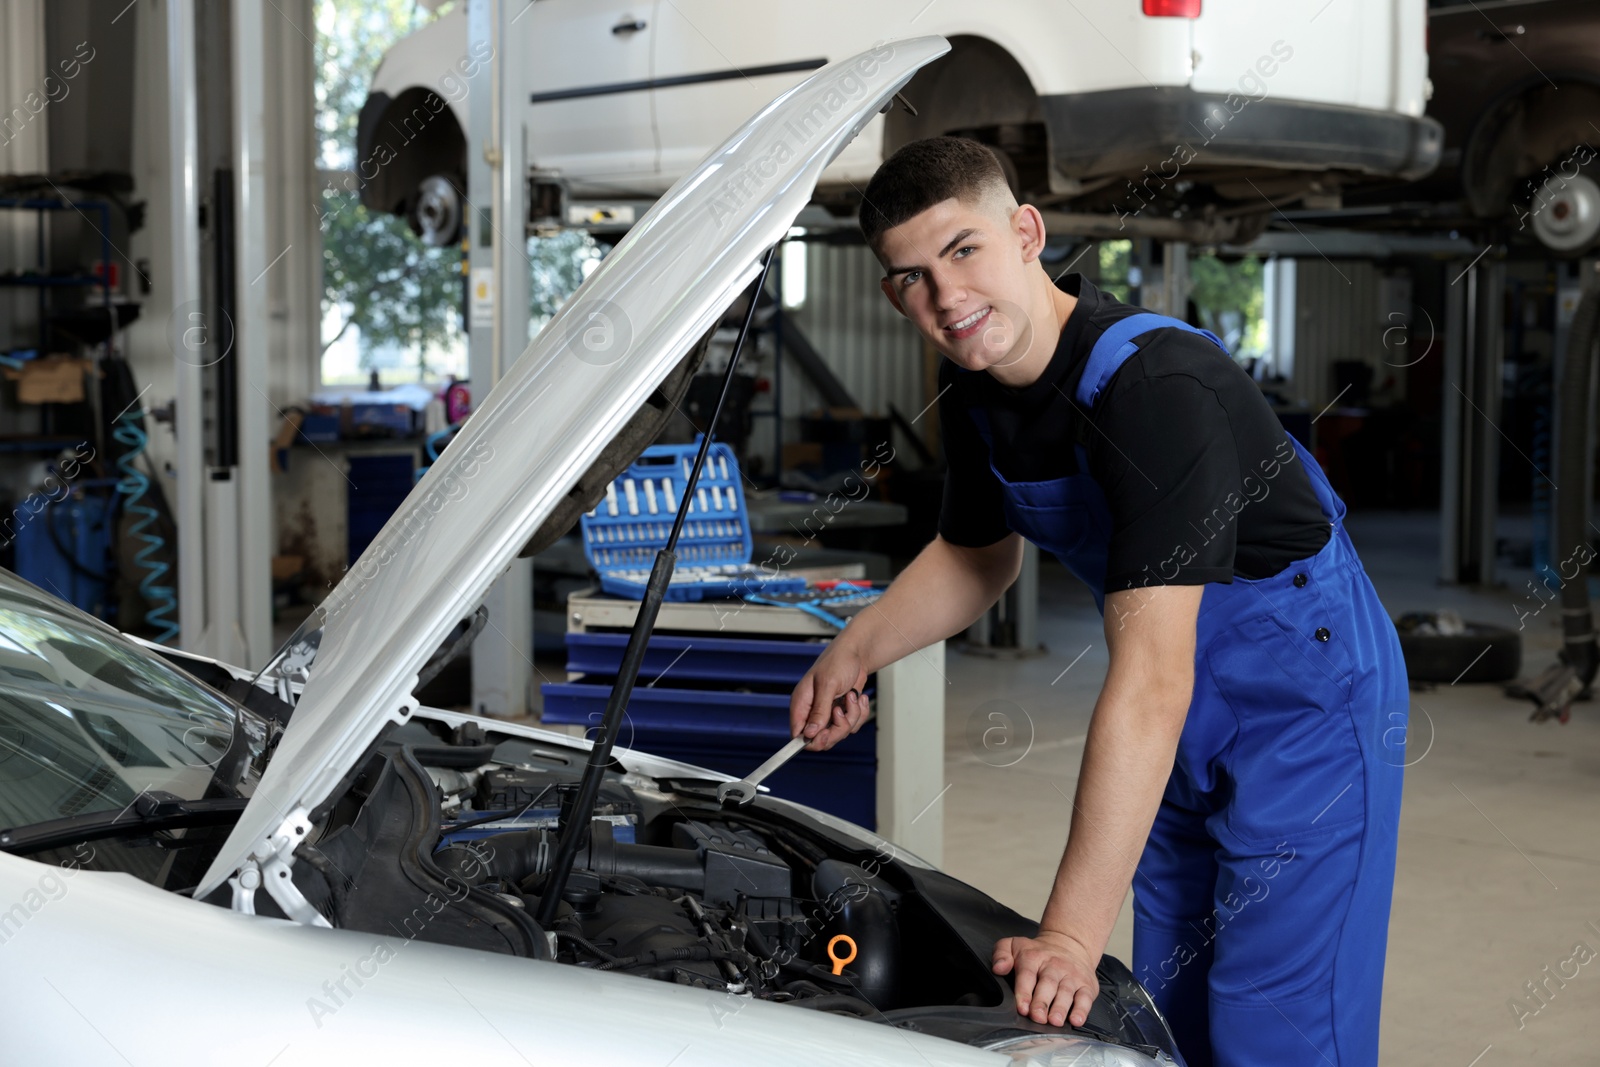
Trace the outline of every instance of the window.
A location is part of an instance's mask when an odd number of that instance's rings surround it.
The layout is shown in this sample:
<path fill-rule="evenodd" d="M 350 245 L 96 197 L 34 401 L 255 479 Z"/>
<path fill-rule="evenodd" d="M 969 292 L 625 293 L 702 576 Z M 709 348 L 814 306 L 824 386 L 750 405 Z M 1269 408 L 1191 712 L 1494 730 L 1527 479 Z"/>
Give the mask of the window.
<path fill-rule="evenodd" d="M 529 238 L 530 337 L 537 334 L 577 288 L 599 264 L 609 246 L 603 246 L 585 231 L 564 231 L 552 236 Z"/>
<path fill-rule="evenodd" d="M 449 375 L 467 377 L 467 348 L 460 317 L 463 294 L 460 250 L 425 246 L 398 216 L 370 212 L 360 204 L 358 192 L 341 187 L 323 191 L 321 204 L 324 277 L 321 371 L 324 385 L 363 385 L 375 369 L 385 385 L 440 381 Z M 434 17 L 419 4 L 362 0 L 317 0 L 315 46 L 318 166 L 330 172 L 349 172 L 355 167 L 357 121 L 374 70 L 390 46 Z"/>
<path fill-rule="evenodd" d="M 781 245 L 781 259 L 780 264 L 782 289 L 781 298 L 784 309 L 795 309 L 804 305 L 807 297 L 807 246 L 803 238 L 806 230 L 796 227 L 789 230 L 789 239 Z"/>
<path fill-rule="evenodd" d="M 1262 357 L 1268 354 L 1268 329 L 1264 282 L 1264 259 L 1251 256 L 1225 260 L 1214 255 L 1194 256 L 1190 261 L 1190 303 L 1198 324 L 1216 334 L 1237 360 L 1243 361 Z"/>
<path fill-rule="evenodd" d="M 1189 293 L 1187 305 L 1173 314 L 1216 334 L 1236 360 L 1249 364 L 1259 361 L 1273 375 L 1289 376 L 1293 368 L 1294 261 L 1252 256 L 1220 257 L 1214 254 L 1196 254 L 1189 259 Z M 1125 302 L 1152 303 L 1149 287 L 1160 284 L 1159 261 L 1149 277 L 1135 261 L 1133 241 L 1103 241 L 1099 246 L 1100 289 Z"/>
<path fill-rule="evenodd" d="M 1137 269 L 1132 266 L 1132 241 L 1123 240 L 1102 242 L 1096 250 L 1099 262 L 1099 281 L 1096 286 L 1123 302 L 1131 302 L 1133 289 L 1138 287 L 1140 279 Z"/>

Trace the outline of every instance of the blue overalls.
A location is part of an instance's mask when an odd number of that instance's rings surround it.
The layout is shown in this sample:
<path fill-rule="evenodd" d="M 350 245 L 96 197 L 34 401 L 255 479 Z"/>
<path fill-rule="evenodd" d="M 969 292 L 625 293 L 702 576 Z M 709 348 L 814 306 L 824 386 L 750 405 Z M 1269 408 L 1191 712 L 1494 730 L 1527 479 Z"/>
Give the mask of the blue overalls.
<path fill-rule="evenodd" d="M 1171 776 L 1135 875 L 1133 970 L 1168 1020 L 1190 1067 L 1283 1067 L 1300 1064 L 1340 1067 L 1377 1064 L 1380 1002 L 1400 806 L 1408 691 L 1399 641 L 1342 525 L 1345 509 L 1309 452 L 1293 443 L 1332 529 L 1326 546 L 1269 578 L 1206 584 L 1198 611 L 1193 693 Z M 1009 527 L 1053 554 L 1090 587 L 1101 610 L 1111 527 L 1108 505 L 1079 445 L 1079 475 L 1041 482 L 1001 482 Z M 1144 334 L 1167 326 L 1216 337 L 1165 316 L 1142 312 L 1112 325 L 1091 351 L 1074 399 L 1086 413 Z M 993 446 L 986 418 L 975 411 L 980 435 Z"/>

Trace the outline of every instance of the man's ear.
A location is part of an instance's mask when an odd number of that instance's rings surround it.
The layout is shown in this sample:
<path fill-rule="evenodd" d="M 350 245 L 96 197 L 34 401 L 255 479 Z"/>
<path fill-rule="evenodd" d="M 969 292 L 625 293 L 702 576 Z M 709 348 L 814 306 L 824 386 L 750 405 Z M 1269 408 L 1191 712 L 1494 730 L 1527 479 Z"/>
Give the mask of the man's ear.
<path fill-rule="evenodd" d="M 1035 261 L 1039 256 L 1045 244 L 1045 229 L 1041 213 L 1033 204 L 1022 204 L 1013 212 L 1010 220 L 1012 229 L 1016 235 L 1022 252 L 1024 263 Z"/>
<path fill-rule="evenodd" d="M 880 279 L 880 288 L 895 310 L 903 316 L 907 315 L 889 278 L 885 277 Z"/>

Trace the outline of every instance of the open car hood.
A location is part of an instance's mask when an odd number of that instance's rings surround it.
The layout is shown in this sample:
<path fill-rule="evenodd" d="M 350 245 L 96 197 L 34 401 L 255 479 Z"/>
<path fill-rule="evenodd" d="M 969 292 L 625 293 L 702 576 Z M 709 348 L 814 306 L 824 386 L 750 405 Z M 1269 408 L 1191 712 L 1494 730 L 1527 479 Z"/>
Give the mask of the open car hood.
<path fill-rule="evenodd" d="M 756 275 L 763 252 L 781 238 L 810 199 L 821 172 L 918 70 L 950 49 L 943 37 L 927 36 L 890 42 L 826 66 L 764 107 L 661 198 L 590 275 L 503 377 L 326 600 L 273 662 L 284 692 L 303 679 L 298 705 L 251 800 L 193 895 L 203 898 L 239 871 L 250 900 L 262 881 L 293 917 L 312 923 L 321 918 L 297 896 L 288 877 L 292 852 L 310 831 L 312 812 L 329 798 L 387 726 L 404 721 L 416 707 L 412 695 L 421 667 L 454 627 L 481 603 L 492 583 L 662 381 Z"/>

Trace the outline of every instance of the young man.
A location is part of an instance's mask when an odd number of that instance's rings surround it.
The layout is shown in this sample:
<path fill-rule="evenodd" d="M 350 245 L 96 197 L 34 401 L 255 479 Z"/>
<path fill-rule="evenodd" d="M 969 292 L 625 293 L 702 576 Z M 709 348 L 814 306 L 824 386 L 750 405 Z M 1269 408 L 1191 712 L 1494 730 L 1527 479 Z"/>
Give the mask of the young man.
<path fill-rule="evenodd" d="M 1095 971 L 1131 882 L 1135 921 L 1133 970 L 1166 1016 L 1190 1065 L 1375 1064 L 1386 932 L 1393 878 L 1408 693 L 1397 637 L 1341 525 L 1344 508 L 1309 455 L 1288 437 L 1252 381 L 1210 335 L 1121 303 L 1074 274 L 1054 284 L 1038 259 L 1046 239 L 1039 210 L 1016 203 L 992 154 L 976 142 L 938 137 L 905 146 L 882 165 L 865 192 L 861 227 L 884 268 L 883 293 L 945 357 L 939 403 L 949 472 L 937 539 L 831 645 L 793 692 L 791 726 L 823 750 L 860 727 L 868 706 L 857 694 L 871 671 L 971 625 L 1017 577 L 1024 536 L 1059 557 L 1100 602 L 1111 663 L 1088 730 L 1067 845 L 1036 937 L 1005 938 L 993 948 L 993 971 L 1013 978 L 1018 1012 L 1040 1023 L 1081 1025 L 1099 989 Z M 1018 848 L 1056 832 L 1018 820 Z"/>

